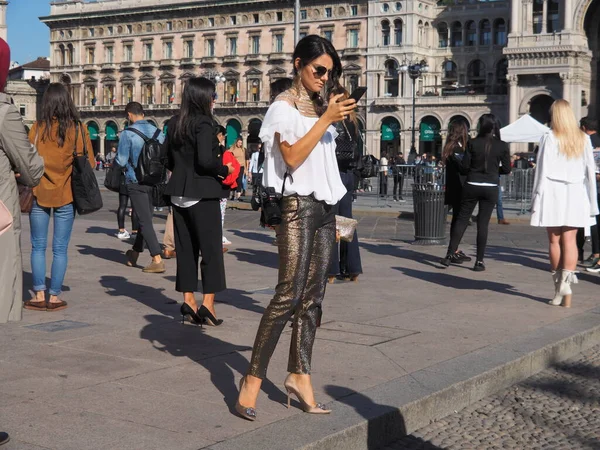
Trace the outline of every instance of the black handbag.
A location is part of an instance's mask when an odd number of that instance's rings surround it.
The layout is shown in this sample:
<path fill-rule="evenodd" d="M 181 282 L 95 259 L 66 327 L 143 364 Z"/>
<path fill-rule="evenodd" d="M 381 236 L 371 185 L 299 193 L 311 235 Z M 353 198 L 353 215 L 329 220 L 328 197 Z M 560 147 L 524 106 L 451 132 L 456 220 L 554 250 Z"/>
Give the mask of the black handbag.
<path fill-rule="evenodd" d="M 165 196 L 165 192 L 167 183 L 166 182 L 162 182 L 153 186 L 152 187 L 152 203 L 154 207 L 160 208 L 168 206 Z"/>
<path fill-rule="evenodd" d="M 121 187 L 123 179 L 123 169 L 114 162 L 106 171 L 104 183 L 105 188 L 113 192 L 120 192 Z"/>
<path fill-rule="evenodd" d="M 358 151 L 358 142 L 356 138 L 351 135 L 345 122 L 339 122 L 336 127 L 338 135 L 335 140 L 336 144 L 336 149 L 335 151 L 338 162 L 354 163 L 359 158 Z"/>
<path fill-rule="evenodd" d="M 71 182 L 74 204 L 77 211 L 80 215 L 88 214 L 97 211 L 102 208 L 103 204 L 101 195 L 96 177 L 92 168 L 89 163 L 87 145 L 84 134 L 82 132 L 83 152 L 80 156 L 77 153 L 77 145 L 81 123 L 77 121 L 76 126 Z"/>

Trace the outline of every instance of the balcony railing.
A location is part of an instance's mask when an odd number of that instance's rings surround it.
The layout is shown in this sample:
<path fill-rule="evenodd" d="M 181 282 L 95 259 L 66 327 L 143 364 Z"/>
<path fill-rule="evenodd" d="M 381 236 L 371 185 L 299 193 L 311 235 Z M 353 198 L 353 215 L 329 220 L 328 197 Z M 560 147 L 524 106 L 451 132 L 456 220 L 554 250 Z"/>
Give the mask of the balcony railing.
<path fill-rule="evenodd" d="M 275 52 L 277 53 L 272 53 L 268 55 L 268 61 L 271 62 L 275 62 L 284 61 L 286 60 L 288 56 L 286 53 L 280 52 Z"/>
<path fill-rule="evenodd" d="M 218 61 L 217 57 L 215 56 L 206 56 L 202 58 L 202 64 L 216 64 Z"/>
<path fill-rule="evenodd" d="M 264 56 L 260 54 L 256 53 L 251 53 L 253 54 L 247 54 L 245 57 L 245 61 L 248 62 L 259 62 L 264 61 Z"/>
<path fill-rule="evenodd" d="M 98 64 L 94 63 L 87 63 L 89 64 L 84 64 L 83 69 L 84 72 L 89 72 L 98 71 L 99 69 L 99 68 Z"/>
<path fill-rule="evenodd" d="M 238 63 L 242 62 L 242 60 L 241 56 L 237 55 L 225 55 L 223 59 L 224 63 Z"/>
<path fill-rule="evenodd" d="M 360 56 L 362 52 L 362 49 L 358 48 L 347 48 L 343 50 L 342 51 L 342 57 L 353 57 Z"/>
<path fill-rule="evenodd" d="M 199 63 L 198 62 L 195 58 L 187 57 L 186 58 L 182 58 L 180 61 L 180 66 L 183 67 L 193 67 L 197 65 Z"/>
<path fill-rule="evenodd" d="M 101 70 L 104 71 L 111 71 L 115 70 L 117 66 L 115 66 L 117 65 L 113 62 L 102 63 Z"/>
<path fill-rule="evenodd" d="M 137 65 L 138 64 L 132 61 L 124 61 L 120 63 L 119 69 L 124 71 L 131 70 L 135 69 L 135 68 Z"/>
<path fill-rule="evenodd" d="M 465 94 L 443 95 L 420 95 L 416 96 L 415 101 L 417 105 L 444 105 L 455 104 L 464 105 L 486 103 L 506 103 L 508 100 L 506 95 L 496 94 L 479 94 L 467 93 Z M 412 105 L 412 97 L 388 96 L 373 98 L 373 106 L 408 106 Z"/>
<path fill-rule="evenodd" d="M 152 60 L 145 60 L 140 62 L 140 68 L 153 68 L 157 66 L 157 62 Z"/>
<path fill-rule="evenodd" d="M 160 61 L 160 67 L 175 67 L 176 63 L 177 62 L 173 59 L 164 59 Z"/>

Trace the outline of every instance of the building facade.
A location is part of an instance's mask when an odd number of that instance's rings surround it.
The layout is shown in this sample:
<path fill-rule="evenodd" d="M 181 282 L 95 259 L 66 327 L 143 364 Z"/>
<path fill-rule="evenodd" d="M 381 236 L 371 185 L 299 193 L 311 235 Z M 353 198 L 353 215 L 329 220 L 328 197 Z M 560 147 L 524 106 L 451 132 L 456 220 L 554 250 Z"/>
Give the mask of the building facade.
<path fill-rule="evenodd" d="M 294 46 L 294 14 L 291 4 L 257 0 L 241 3 L 228 0 L 219 0 L 217 4 L 194 0 L 110 0 L 94 2 L 72 0 L 52 2 L 50 15 L 41 19 L 51 30 L 51 79 L 68 85 L 94 140 L 94 150 L 103 152 L 118 139 L 118 134 L 127 125 L 123 107 L 131 100 L 143 103 L 148 119 L 161 128 L 178 108 L 184 83 L 189 77 L 203 75 L 217 82 L 218 99 L 215 112 L 218 122 L 227 127 L 229 144 L 241 135 L 248 144 L 258 141 L 258 133 L 269 103 L 271 83 L 279 78 L 292 76 L 292 54 Z M 301 35 L 318 34 L 329 39 L 340 52 L 345 70 L 342 82 L 350 89 L 365 83 L 366 64 L 367 2 L 362 0 L 350 3 L 327 0 L 314 0 L 301 9 Z M 365 120 L 363 110 L 361 120 L 364 126 Z"/>
<path fill-rule="evenodd" d="M 526 0 L 522 1 L 512 0 L 511 21 L 512 27 L 505 53 L 509 61 L 508 78 L 510 89 L 510 119 L 515 120 L 523 114 L 530 113 L 543 124 L 549 121 L 549 106 L 555 99 L 562 98 L 570 101 L 578 118 L 588 114 L 597 115 L 599 111 L 600 92 L 597 85 L 600 50 L 600 0 Z"/>
<path fill-rule="evenodd" d="M 506 76 L 507 64 L 503 51 L 507 41 L 510 4 L 508 0 L 494 1 L 458 0 L 440 1 L 425 0 L 413 1 L 398 1 L 378 0 L 369 3 L 367 74 L 368 88 L 367 147 L 375 156 L 385 151 L 388 155 L 402 152 L 407 157 L 411 148 L 414 130 L 415 152 L 440 154 L 442 142 L 450 123 L 463 120 L 471 130 L 475 130 L 478 119 L 485 113 L 495 113 L 504 124 L 508 119 Z M 429 69 L 414 81 L 414 113 L 413 108 L 413 80 L 400 70 L 403 64 L 424 63 Z"/>

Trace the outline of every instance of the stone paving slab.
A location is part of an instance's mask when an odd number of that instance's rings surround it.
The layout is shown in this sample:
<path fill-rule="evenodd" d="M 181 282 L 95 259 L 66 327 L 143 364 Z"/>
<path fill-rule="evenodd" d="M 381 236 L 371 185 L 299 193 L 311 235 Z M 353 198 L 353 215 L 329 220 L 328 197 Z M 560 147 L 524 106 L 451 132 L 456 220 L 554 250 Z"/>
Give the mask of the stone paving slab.
<path fill-rule="evenodd" d="M 405 242 L 412 232 L 409 223 L 391 218 L 361 218 L 359 229 L 364 271 L 358 283 L 329 284 L 324 306 L 323 327 L 317 335 L 313 362 L 316 397 L 331 404 L 335 414 L 327 418 L 317 418 L 301 413 L 297 407 L 286 409 L 283 389 L 290 334 L 286 330 L 275 353 L 259 403 L 259 420 L 251 424 L 231 414 L 239 379 L 246 370 L 259 319 L 271 297 L 276 280 L 277 255 L 272 233 L 258 228 L 256 213 L 228 211 L 226 228 L 233 245 L 225 257 L 229 290 L 217 296 L 217 312 L 226 322 L 219 328 L 181 326 L 178 313 L 181 297 L 174 289 L 175 261 L 168 261 L 165 275 L 144 274 L 123 264 L 127 243 L 116 240 L 112 197 L 97 215 L 76 219 L 64 296 L 70 308 L 52 313 L 25 311 L 23 322 L 0 326 L 0 393 L 8 399 L 0 408 L 0 423 L 14 438 L 8 449 L 41 447 L 61 449 L 150 448 L 196 449 L 213 446 L 226 449 L 304 448 L 364 448 L 369 442 L 369 427 L 393 439 L 403 418 L 405 431 L 436 408 L 398 409 L 430 397 L 442 385 L 434 366 L 473 352 L 508 351 L 507 342 L 517 339 L 546 346 L 595 327 L 599 320 L 597 296 L 598 277 L 581 277 L 571 310 L 549 307 L 543 302 L 553 291 L 545 263 L 545 237 L 542 231 L 523 226 L 491 227 L 488 272 L 477 274 L 461 266 L 442 271 L 437 263 L 445 249 L 416 247 Z M 26 219 L 23 243 L 26 279 L 30 281 Z M 467 232 L 463 249 L 471 254 L 474 235 L 472 227 Z M 413 374 L 428 369 L 430 382 L 418 381 Z M 554 341 L 540 330 L 555 326 L 558 331 Z M 165 213 L 157 214 L 156 228 L 162 233 Z M 379 225 L 393 222 L 396 235 L 389 237 L 388 228 Z M 568 349 L 589 341 L 572 338 Z M 73 322 L 89 326 L 59 327 Z M 150 258 L 146 252 L 139 260 L 142 265 Z"/>

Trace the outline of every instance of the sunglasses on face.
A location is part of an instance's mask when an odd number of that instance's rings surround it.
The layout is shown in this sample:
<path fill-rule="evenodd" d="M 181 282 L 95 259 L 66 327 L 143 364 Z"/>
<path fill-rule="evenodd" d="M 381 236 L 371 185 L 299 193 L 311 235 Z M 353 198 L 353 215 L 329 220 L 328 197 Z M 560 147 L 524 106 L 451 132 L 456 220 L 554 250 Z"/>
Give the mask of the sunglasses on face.
<path fill-rule="evenodd" d="M 310 65 L 313 70 L 313 72 L 316 76 L 320 78 L 324 76 L 326 74 L 331 75 L 331 69 L 327 69 L 326 67 L 319 65 L 312 65 L 313 64 Z"/>
<path fill-rule="evenodd" d="M 218 97 L 217 93 L 215 92 L 213 92 L 212 95 L 212 99 L 213 101 L 217 99 Z"/>

